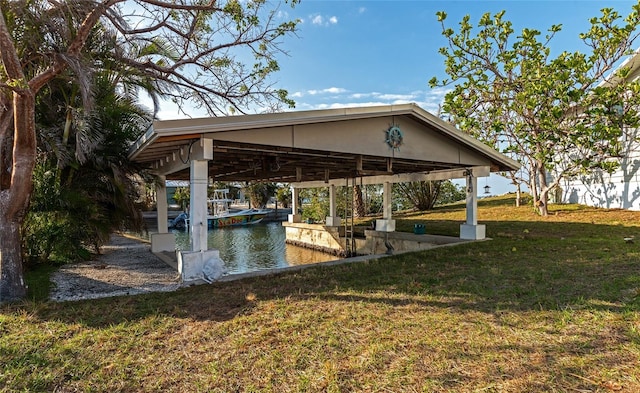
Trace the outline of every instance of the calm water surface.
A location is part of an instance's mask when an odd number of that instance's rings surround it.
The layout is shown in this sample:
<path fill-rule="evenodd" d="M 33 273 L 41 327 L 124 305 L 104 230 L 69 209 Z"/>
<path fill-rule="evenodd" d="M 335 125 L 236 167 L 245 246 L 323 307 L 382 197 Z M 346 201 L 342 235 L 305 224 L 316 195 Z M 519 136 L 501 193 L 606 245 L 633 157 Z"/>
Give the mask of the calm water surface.
<path fill-rule="evenodd" d="M 317 251 L 291 245 L 285 243 L 285 228 L 278 222 L 269 223 L 246 226 L 219 228 L 208 231 L 208 249 L 218 249 L 229 274 L 243 273 L 252 271 L 300 265 L 335 260 L 340 258 L 335 256 Z M 190 250 L 188 231 L 175 231 L 176 237 L 176 247 L 180 250 Z"/>

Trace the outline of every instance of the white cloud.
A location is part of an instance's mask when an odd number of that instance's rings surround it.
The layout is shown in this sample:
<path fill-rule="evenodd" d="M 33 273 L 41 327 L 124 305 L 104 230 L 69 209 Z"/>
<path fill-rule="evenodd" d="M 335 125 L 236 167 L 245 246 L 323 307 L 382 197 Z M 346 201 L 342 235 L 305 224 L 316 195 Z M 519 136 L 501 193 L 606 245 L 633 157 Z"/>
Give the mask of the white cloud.
<path fill-rule="evenodd" d="M 443 100 L 445 95 L 451 91 L 453 89 L 446 87 L 437 87 L 429 90 L 425 92 L 426 97 L 433 99 L 438 99 L 436 100 L 442 101 Z"/>
<path fill-rule="evenodd" d="M 326 89 L 318 90 L 309 90 L 306 92 L 310 95 L 331 94 L 340 94 L 345 93 L 348 91 L 346 89 L 337 87 L 331 87 Z"/>
<path fill-rule="evenodd" d="M 324 23 L 324 18 L 320 15 L 316 15 L 309 18 L 311 19 L 311 23 L 315 25 L 323 25 Z"/>
<path fill-rule="evenodd" d="M 204 108 L 198 108 L 190 103 L 185 104 L 181 110 L 175 103 L 163 98 L 160 102 L 160 107 L 158 112 L 156 115 L 159 120 L 166 120 L 183 119 L 205 117 L 209 116 Z M 144 94 L 139 101 L 150 108 L 153 107 L 152 101 Z"/>
<path fill-rule="evenodd" d="M 338 23 L 338 19 L 337 16 L 332 16 L 326 17 L 319 14 L 314 14 L 316 15 L 311 15 L 308 17 L 310 21 L 313 25 L 324 26 L 334 25 Z"/>
<path fill-rule="evenodd" d="M 430 102 L 417 102 L 416 104 L 418 105 L 429 112 L 435 116 L 437 116 L 440 108 L 438 103 Z"/>
<path fill-rule="evenodd" d="M 409 94 L 400 94 L 378 93 L 372 93 L 372 97 L 373 96 L 382 100 L 393 101 L 409 101 L 413 100 L 418 97 L 413 93 Z"/>
<path fill-rule="evenodd" d="M 333 87 L 329 87 L 331 88 L 324 89 L 323 92 L 333 94 L 339 94 L 347 92 L 347 90 L 343 88 Z"/>
<path fill-rule="evenodd" d="M 349 107 L 357 107 L 391 105 L 413 103 L 435 115 L 437 115 L 445 95 L 452 89 L 443 87 L 400 93 L 396 92 L 388 93 L 378 91 L 353 93 L 342 87 L 332 86 L 328 88 L 296 91 L 289 95 L 296 101 L 296 110 L 333 109 Z M 180 110 L 172 103 L 166 100 L 161 102 L 161 109 L 158 115 L 160 119 L 176 119 L 208 116 L 203 108 L 196 108 L 192 105 L 186 105 L 184 109 L 186 113 Z M 152 107 L 150 99 L 142 97 L 142 104 Z"/>
<path fill-rule="evenodd" d="M 358 13 L 362 14 L 365 13 L 367 9 L 365 7 L 361 7 L 358 9 Z"/>
<path fill-rule="evenodd" d="M 414 103 L 424 109 L 435 115 L 437 115 L 444 96 L 450 89 L 444 88 L 438 88 L 427 90 L 417 90 L 402 94 L 396 93 L 371 92 L 365 93 L 353 93 L 340 96 L 340 94 L 348 93 L 348 89 L 332 87 L 320 90 L 310 90 L 306 92 L 314 99 L 296 102 L 297 109 L 304 109 L 308 110 L 319 109 L 332 109 L 350 107 L 379 106 L 382 105 L 397 105 L 410 103 Z M 322 96 L 322 94 L 332 94 L 327 96 Z"/>
<path fill-rule="evenodd" d="M 443 87 L 437 87 L 432 89 L 431 89 L 424 92 L 423 101 L 422 107 L 423 107 L 436 116 L 440 110 L 440 107 L 444 100 L 444 96 L 451 91 L 451 88 Z"/>
<path fill-rule="evenodd" d="M 343 108 L 362 107 L 381 106 L 385 106 L 390 104 L 386 102 L 374 101 L 369 101 L 367 102 L 338 102 L 318 104 L 313 105 L 309 104 L 301 104 L 300 107 L 302 109 L 338 109 Z"/>

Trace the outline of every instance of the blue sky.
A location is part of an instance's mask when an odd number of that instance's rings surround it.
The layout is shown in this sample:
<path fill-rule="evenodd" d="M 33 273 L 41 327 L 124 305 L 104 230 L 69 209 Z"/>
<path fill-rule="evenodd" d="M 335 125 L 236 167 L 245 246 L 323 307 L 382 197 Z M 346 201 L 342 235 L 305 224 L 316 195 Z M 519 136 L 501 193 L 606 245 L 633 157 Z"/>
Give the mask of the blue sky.
<path fill-rule="evenodd" d="M 618 0 L 603 1 L 587 0 L 489 1 L 477 0 L 439 1 L 433 0 L 393 1 L 358 1 L 302 0 L 294 9 L 283 3 L 280 8 L 283 19 L 301 19 L 298 37 L 287 37 L 282 46 L 289 54 L 279 58 L 281 70 L 274 78 L 277 87 L 286 89 L 296 102 L 296 110 L 302 110 L 415 102 L 435 114 L 446 89 L 430 89 L 427 82 L 433 77 L 445 78 L 443 57 L 437 50 L 446 43 L 441 34 L 441 27 L 436 17 L 436 11 L 444 11 L 448 14 L 447 25 L 455 29 L 464 15 L 469 14 L 474 25 L 485 12 L 495 13 L 506 9 L 505 19 L 513 22 L 516 33 L 523 28 L 534 28 L 545 32 L 552 24 L 562 24 L 563 28 L 552 41 L 551 47 L 554 52 L 587 50 L 577 35 L 589 29 L 589 18 L 599 15 L 602 7 L 612 7 L 626 17 L 635 2 Z M 496 194 L 515 190 L 507 182 L 492 177 L 488 183 Z M 161 111 L 159 115 L 164 119 L 180 117 L 176 111 Z M 194 113 L 193 117 L 205 115 Z"/>
<path fill-rule="evenodd" d="M 552 50 L 559 52 L 566 50 L 586 50 L 578 37 L 579 33 L 588 30 L 590 18 L 598 15 L 602 7 L 613 7 L 625 16 L 629 13 L 633 1 L 480 1 L 445 1 L 425 0 L 403 1 L 335 1 L 303 0 L 293 9 L 280 8 L 292 18 L 300 18 L 303 22 L 300 27 L 299 38 L 287 40 L 284 46 L 290 55 L 280 59 L 281 71 L 276 77 L 279 86 L 288 90 L 299 110 L 375 104 L 387 104 L 413 102 L 435 113 L 444 93 L 444 89 L 431 90 L 427 83 L 433 76 L 444 77 L 444 57 L 437 52 L 446 42 L 440 33 L 441 27 L 435 15 L 438 10 L 448 13 L 447 24 L 455 28 L 464 15 L 469 14 L 475 23 L 483 13 L 506 10 L 505 19 L 513 22 L 516 32 L 525 27 L 546 31 L 552 24 L 563 24 L 563 29 L 552 42 Z"/>

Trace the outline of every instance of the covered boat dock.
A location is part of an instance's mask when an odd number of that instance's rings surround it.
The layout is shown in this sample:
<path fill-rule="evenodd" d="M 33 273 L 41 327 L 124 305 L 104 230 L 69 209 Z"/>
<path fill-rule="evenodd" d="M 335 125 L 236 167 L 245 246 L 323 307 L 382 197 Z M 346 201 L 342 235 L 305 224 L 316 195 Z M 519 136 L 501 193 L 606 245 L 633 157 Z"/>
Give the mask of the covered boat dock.
<path fill-rule="evenodd" d="M 375 232 L 395 232 L 395 222 L 392 215 L 391 184 L 399 182 L 466 178 L 466 222 L 460 225 L 460 239 L 477 240 L 485 238 L 485 227 L 477 221 L 477 179 L 493 172 L 516 170 L 519 164 L 471 137 L 414 104 L 349 108 L 264 114 L 158 121 L 133 145 L 129 155 L 132 160 L 148 167 L 163 180 L 190 180 L 190 227 L 192 250 L 178 256 L 179 264 L 185 262 L 187 257 L 198 259 L 202 263 L 190 263 L 196 269 L 181 268 L 183 280 L 201 273 L 203 263 L 214 250 L 207 250 L 207 186 L 214 181 L 231 182 L 276 182 L 290 184 L 293 189 L 292 212 L 286 225 L 294 229 L 300 222 L 298 193 L 302 188 L 329 187 L 330 211 L 324 226 L 331 228 L 343 224 L 336 211 L 336 186 L 357 184 L 383 184 L 383 217 L 376 221 Z M 175 251 L 175 242 L 167 227 L 166 189 L 162 180 L 157 187 L 158 213 L 158 233 L 152 236 L 153 252 Z"/>

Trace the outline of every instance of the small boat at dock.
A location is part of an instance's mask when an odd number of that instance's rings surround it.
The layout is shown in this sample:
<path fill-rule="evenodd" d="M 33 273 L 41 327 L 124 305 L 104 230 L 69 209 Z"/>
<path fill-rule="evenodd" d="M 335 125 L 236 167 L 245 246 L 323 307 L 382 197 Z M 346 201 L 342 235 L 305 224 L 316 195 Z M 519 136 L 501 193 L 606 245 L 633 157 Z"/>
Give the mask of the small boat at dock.
<path fill-rule="evenodd" d="M 266 215 L 270 213 L 272 209 L 255 209 L 255 208 L 236 210 L 231 209 L 230 206 L 233 200 L 228 198 L 229 189 L 215 189 L 212 198 L 208 199 L 208 207 L 209 213 L 207 216 L 208 228 L 213 229 L 223 227 L 249 225 L 256 224 L 262 221 Z M 170 228 L 183 229 L 188 229 L 189 223 L 189 218 L 186 213 L 182 213 L 170 223 Z"/>
<path fill-rule="evenodd" d="M 244 209 L 246 210 L 234 211 L 230 211 L 226 213 L 217 215 L 211 215 L 207 216 L 209 229 L 231 226 L 246 225 L 256 224 L 262 221 L 266 215 L 271 211 L 267 209 Z"/>

